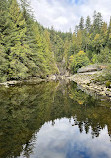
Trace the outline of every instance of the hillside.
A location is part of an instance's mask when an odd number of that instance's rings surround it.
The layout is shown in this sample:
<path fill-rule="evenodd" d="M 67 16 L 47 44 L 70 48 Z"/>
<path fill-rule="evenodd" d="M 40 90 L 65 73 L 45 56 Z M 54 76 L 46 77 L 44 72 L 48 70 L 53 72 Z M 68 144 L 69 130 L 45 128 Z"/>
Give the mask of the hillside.
<path fill-rule="evenodd" d="M 3 82 L 13 80 L 19 80 L 28 79 L 32 77 L 36 77 L 45 78 L 48 76 L 61 74 L 62 75 L 68 72 L 71 74 L 73 74 L 77 72 L 80 67 L 92 64 L 99 63 L 111 63 L 111 18 L 109 24 L 105 23 L 100 12 L 94 12 L 93 21 L 91 19 L 88 15 L 85 21 L 83 17 L 81 17 L 78 26 L 76 26 L 73 33 L 69 32 L 65 33 L 61 31 L 55 31 L 53 27 L 50 29 L 45 28 L 38 23 L 34 18 L 29 4 L 27 0 L 21 0 L 19 4 L 16 0 L 1 0 L 0 3 L 1 8 L 0 13 L 0 82 Z"/>

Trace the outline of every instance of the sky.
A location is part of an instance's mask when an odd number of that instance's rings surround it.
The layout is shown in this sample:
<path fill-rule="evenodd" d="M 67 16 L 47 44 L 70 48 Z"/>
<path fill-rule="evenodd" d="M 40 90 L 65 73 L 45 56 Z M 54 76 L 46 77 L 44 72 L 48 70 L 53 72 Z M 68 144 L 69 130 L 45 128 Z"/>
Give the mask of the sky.
<path fill-rule="evenodd" d="M 55 30 L 59 30 L 64 32 L 68 32 L 71 29 L 73 33 L 75 26 L 79 24 L 80 17 L 83 16 L 85 20 L 88 15 L 91 17 L 92 17 L 95 9 L 97 12 L 101 12 L 104 21 L 108 23 L 109 23 L 110 18 L 111 14 L 111 0 L 30 0 L 31 2 L 31 7 L 32 7 L 35 18 L 39 23 L 45 27 L 47 27 L 51 28 L 51 26 L 53 26 Z"/>

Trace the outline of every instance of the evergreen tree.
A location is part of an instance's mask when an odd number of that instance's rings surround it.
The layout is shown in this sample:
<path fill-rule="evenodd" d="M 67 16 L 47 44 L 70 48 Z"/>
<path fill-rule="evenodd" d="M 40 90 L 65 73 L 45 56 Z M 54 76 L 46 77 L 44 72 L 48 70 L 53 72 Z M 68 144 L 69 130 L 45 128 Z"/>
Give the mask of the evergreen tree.
<path fill-rule="evenodd" d="M 72 44 L 73 54 L 74 54 L 78 52 L 78 48 L 77 41 L 76 33 L 74 32 L 72 36 Z M 72 54 L 71 53 L 71 55 L 72 55 Z"/>
<path fill-rule="evenodd" d="M 4 48 L 1 44 L 0 46 L 0 82 L 6 81 L 7 79 L 8 71 L 7 73 L 8 67 L 8 63 L 9 65 L 7 58 L 6 60 L 6 56 Z"/>
<path fill-rule="evenodd" d="M 20 0 L 22 11 L 23 16 L 26 21 L 29 21 L 30 19 L 31 16 L 33 20 L 33 16 L 32 9 L 31 9 L 29 0 Z"/>
<path fill-rule="evenodd" d="M 108 30 L 107 27 L 107 23 L 103 22 L 103 26 L 101 28 L 101 33 L 100 31 L 101 38 L 101 42 L 103 47 L 105 47 L 107 42 L 107 34 Z"/>
<path fill-rule="evenodd" d="M 93 28 L 95 33 L 100 33 L 101 28 L 103 24 L 103 21 L 102 16 L 100 12 L 96 13 L 96 11 L 94 11 L 94 14 L 93 19 L 94 17 L 93 24 Z"/>
<path fill-rule="evenodd" d="M 82 17 L 80 18 L 79 29 L 82 30 L 84 29 L 84 18 Z"/>
<path fill-rule="evenodd" d="M 10 36 L 11 40 L 10 42 L 11 44 L 9 58 L 10 63 L 9 68 L 9 77 L 10 79 L 14 79 L 25 78 L 31 75 L 30 73 L 31 71 L 29 70 L 33 68 L 31 67 L 34 67 L 34 62 L 33 64 L 31 59 L 30 61 L 30 55 L 31 51 L 28 45 L 25 40 L 27 29 L 25 20 L 23 16 L 22 12 L 21 12 L 16 0 L 12 0 L 12 2 L 9 9 L 9 14 L 11 21 L 11 25 L 12 31 L 11 29 Z"/>
<path fill-rule="evenodd" d="M 74 66 L 73 64 L 76 64 L 76 70 L 83 65 L 85 64 L 81 62 L 83 56 L 87 62 L 87 55 L 93 63 L 98 62 L 103 62 L 104 59 L 107 62 L 111 62 L 111 51 L 110 53 L 111 45 L 111 18 L 108 28 L 106 23 L 103 21 L 101 13 L 94 11 L 93 22 L 91 26 L 91 20 L 89 16 L 87 16 L 85 26 L 84 25 L 84 19 L 82 16 L 80 19 L 79 25 L 75 27 L 75 30 L 73 34 L 70 32 L 64 33 L 60 31 L 55 31 L 53 27 L 50 29 L 46 29 L 42 26 L 36 21 L 34 19 L 33 15 L 31 11 L 30 5 L 28 0 L 21 0 L 19 5 L 17 0 L 1 0 L 0 3 L 0 63 L 0 81 L 3 81 L 13 79 L 22 79 L 35 76 L 46 77 L 47 75 L 60 73 L 57 67 L 61 65 L 68 69 L 73 70 Z M 78 67 L 78 62 L 80 64 Z M 73 65 L 72 67 L 70 63 Z"/>
<path fill-rule="evenodd" d="M 1 6 L 0 11 L 0 81 L 5 81 L 7 80 L 8 72 L 8 63 L 9 65 L 8 56 L 8 51 L 7 46 L 9 42 L 9 39 L 7 39 L 7 35 L 9 35 L 10 29 L 10 22 L 8 14 L 8 9 L 9 5 L 7 1 L 5 0 L 1 0 L 0 3 L 0 8 Z"/>
<path fill-rule="evenodd" d="M 7 35 L 8 37 L 10 30 L 11 32 L 10 22 L 11 22 L 9 18 L 8 9 L 9 5 L 7 1 L 5 0 L 1 0 L 0 3 L 0 8 L 1 6 L 0 11 L 0 41 L 1 45 L 6 46 L 8 44 L 9 40 L 8 38 L 7 40 Z"/>
<path fill-rule="evenodd" d="M 35 45 L 33 48 L 32 58 L 34 62 L 37 66 L 38 71 L 37 72 L 38 75 L 43 76 L 43 74 L 46 74 L 48 70 L 47 71 L 46 62 L 44 56 L 45 55 L 43 49 L 44 51 L 43 44 L 43 36 L 40 35 L 39 27 L 35 24 L 33 26 L 34 37 L 35 39 L 34 43 Z"/>
<path fill-rule="evenodd" d="M 79 26 L 78 27 L 76 24 L 75 29 L 74 31 L 76 35 L 77 37 L 77 33 L 79 29 Z"/>
<path fill-rule="evenodd" d="M 80 29 L 77 34 L 77 52 L 79 52 L 81 50 L 82 46 L 82 31 Z"/>
<path fill-rule="evenodd" d="M 85 26 L 87 33 L 89 33 L 91 28 L 91 20 L 89 16 L 87 16 L 86 21 L 86 25 Z"/>
<path fill-rule="evenodd" d="M 68 68 L 68 64 L 69 52 L 70 44 L 68 40 L 66 40 L 64 46 L 64 52 L 65 64 L 66 68 Z"/>
<path fill-rule="evenodd" d="M 44 49 L 45 59 L 47 64 L 48 74 L 48 75 L 51 74 L 58 73 L 58 71 L 54 58 L 54 54 L 51 50 L 50 33 L 49 35 L 49 32 L 46 30 L 44 30 L 44 38 L 42 39 L 44 39 L 43 43 Z"/>
<path fill-rule="evenodd" d="M 110 49 L 111 49 L 111 16 L 110 18 L 109 27 L 108 27 L 107 40 L 107 44 Z"/>

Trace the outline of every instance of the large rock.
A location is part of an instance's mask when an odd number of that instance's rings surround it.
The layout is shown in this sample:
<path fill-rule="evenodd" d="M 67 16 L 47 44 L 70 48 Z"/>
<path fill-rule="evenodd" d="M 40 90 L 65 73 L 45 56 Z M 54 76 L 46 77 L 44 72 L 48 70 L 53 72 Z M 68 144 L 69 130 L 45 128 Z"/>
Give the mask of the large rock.
<path fill-rule="evenodd" d="M 88 65 L 90 66 L 83 67 L 79 69 L 78 69 L 77 73 L 84 73 L 88 72 L 101 71 L 102 70 L 101 66 L 95 65 Z"/>
<path fill-rule="evenodd" d="M 57 78 L 57 76 L 55 75 L 51 75 L 47 78 L 50 80 L 56 80 Z"/>

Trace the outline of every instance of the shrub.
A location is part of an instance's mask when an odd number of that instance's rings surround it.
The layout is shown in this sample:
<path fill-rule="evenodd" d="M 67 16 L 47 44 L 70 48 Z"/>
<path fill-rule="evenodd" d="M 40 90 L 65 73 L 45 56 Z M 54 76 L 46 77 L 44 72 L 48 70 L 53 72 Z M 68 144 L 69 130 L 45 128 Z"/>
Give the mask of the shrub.
<path fill-rule="evenodd" d="M 80 52 L 74 55 L 70 56 L 70 60 L 69 58 L 70 62 L 70 69 L 72 73 L 78 72 L 76 71 L 83 66 L 86 66 L 90 64 L 90 62 L 85 52 L 84 51 L 80 51 Z"/>
<path fill-rule="evenodd" d="M 106 84 L 106 88 L 111 88 L 111 85 L 110 87 L 111 83 L 110 81 L 107 81 Z"/>
<path fill-rule="evenodd" d="M 98 62 L 101 63 L 110 63 L 111 61 L 111 50 L 109 48 L 105 47 L 105 48 L 101 50 L 100 54 L 98 54 Z"/>

